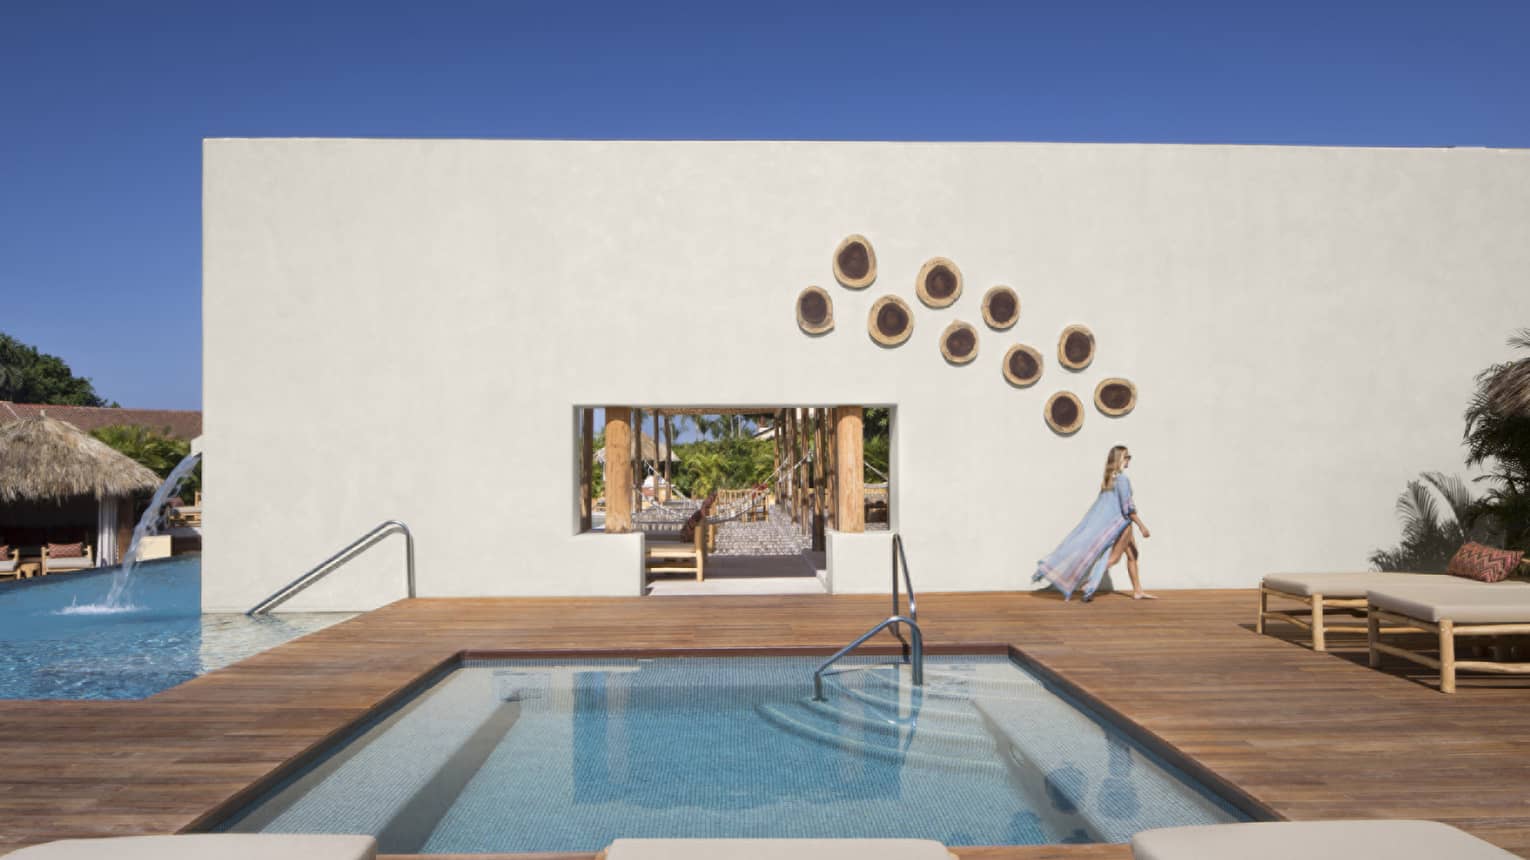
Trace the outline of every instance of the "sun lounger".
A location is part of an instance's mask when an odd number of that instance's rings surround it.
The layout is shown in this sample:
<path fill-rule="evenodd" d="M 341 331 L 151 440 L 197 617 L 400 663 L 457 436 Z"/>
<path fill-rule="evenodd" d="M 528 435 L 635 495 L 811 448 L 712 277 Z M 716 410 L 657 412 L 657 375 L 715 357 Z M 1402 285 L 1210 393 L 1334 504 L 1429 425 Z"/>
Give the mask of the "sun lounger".
<path fill-rule="evenodd" d="M 53 573 L 91 569 L 95 567 L 95 562 L 92 556 L 92 550 L 90 546 L 83 547 L 83 554 L 78 556 L 66 556 L 56 557 L 52 555 L 56 548 L 64 545 L 56 544 L 48 544 L 43 547 L 41 557 L 41 574 L 46 575 Z"/>
<path fill-rule="evenodd" d="M 914 839 L 617 839 L 598 855 L 598 860 L 956 860 L 940 842 Z"/>
<path fill-rule="evenodd" d="M 1286 860 L 1291 857 L 1306 860 L 1352 860 L 1371 857 L 1397 860 L 1510 860 L 1517 856 L 1456 828 L 1438 822 L 1410 820 L 1343 820 L 1302 822 L 1262 822 L 1156 829 L 1139 832 L 1130 840 L 1134 860 L 1209 860 L 1213 858 L 1236 858 L 1240 860 Z"/>
<path fill-rule="evenodd" d="M 1256 632 L 1264 634 L 1266 622 L 1271 620 L 1289 623 L 1311 631 L 1311 645 L 1315 651 L 1326 651 L 1326 635 L 1331 632 L 1361 634 L 1366 633 L 1366 592 L 1371 588 L 1388 585 L 1417 584 L 1424 581 L 1462 581 L 1459 577 L 1437 574 L 1378 572 L 1353 572 L 1349 573 L 1286 573 L 1265 575 L 1260 586 Z M 1269 600 L 1273 597 L 1307 604 L 1303 609 L 1270 609 Z"/>
<path fill-rule="evenodd" d="M 343 835 L 251 834 L 189 834 L 64 840 L 24 848 L 5 856 L 5 860 L 207 860 L 284 860 L 289 857 L 307 860 L 375 860 L 377 843 L 371 836 Z"/>
<path fill-rule="evenodd" d="M 21 578 L 19 549 L 14 548 L 0 547 L 0 579 Z"/>
<path fill-rule="evenodd" d="M 1530 634 L 1530 587 L 1521 581 L 1487 584 L 1458 579 L 1457 583 L 1440 585 L 1386 586 L 1367 593 L 1369 626 L 1368 637 L 1370 666 L 1379 667 L 1382 653 L 1397 656 L 1440 671 L 1440 691 L 1447 693 L 1455 692 L 1456 671 L 1462 669 L 1503 674 L 1530 674 L 1530 662 L 1459 660 L 1455 659 L 1455 636 L 1493 636 Z M 1397 645 L 1380 642 L 1380 636 L 1388 631 L 1433 634 L 1437 637 L 1437 658 Z"/>

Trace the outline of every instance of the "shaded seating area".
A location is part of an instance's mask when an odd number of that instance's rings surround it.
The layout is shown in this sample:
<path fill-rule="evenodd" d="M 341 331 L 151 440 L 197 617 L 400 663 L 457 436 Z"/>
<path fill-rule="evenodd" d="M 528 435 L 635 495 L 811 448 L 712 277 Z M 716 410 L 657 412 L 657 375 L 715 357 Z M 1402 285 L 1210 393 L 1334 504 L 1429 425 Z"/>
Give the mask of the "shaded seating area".
<path fill-rule="evenodd" d="M 135 502 L 161 485 L 157 474 L 70 424 L 39 413 L 0 425 L 0 543 L 18 552 L 14 573 L 46 573 L 115 564 L 131 538 Z"/>
<path fill-rule="evenodd" d="M 40 565 L 40 573 L 45 576 L 49 574 L 90 569 L 96 566 L 91 547 L 82 543 L 62 544 L 49 543 L 41 548 Z"/>

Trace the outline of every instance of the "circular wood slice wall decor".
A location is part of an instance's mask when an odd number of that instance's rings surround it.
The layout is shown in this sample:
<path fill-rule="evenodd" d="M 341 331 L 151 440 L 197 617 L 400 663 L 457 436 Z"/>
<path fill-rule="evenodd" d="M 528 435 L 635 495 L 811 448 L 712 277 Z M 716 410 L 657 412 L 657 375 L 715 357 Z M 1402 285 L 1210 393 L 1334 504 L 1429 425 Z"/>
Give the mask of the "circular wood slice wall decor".
<path fill-rule="evenodd" d="M 964 365 L 970 363 L 977 357 L 979 344 L 977 330 L 970 324 L 956 320 L 944 330 L 940 338 L 941 353 L 948 362 L 957 365 Z"/>
<path fill-rule="evenodd" d="M 882 345 L 891 347 L 901 345 L 912 333 L 914 322 L 913 315 L 908 305 L 896 296 L 888 295 L 878 299 L 871 308 L 868 318 L 868 329 L 873 340 Z"/>
<path fill-rule="evenodd" d="M 1041 354 L 1032 347 L 1018 343 L 1007 351 L 1003 364 L 1003 374 L 1006 380 L 1017 387 L 1029 387 L 1041 378 L 1043 371 L 1043 360 Z"/>
<path fill-rule="evenodd" d="M 855 289 L 862 289 L 874 283 L 877 274 L 876 259 L 873 247 L 865 237 L 859 234 L 852 234 L 844 239 L 835 250 L 833 260 L 833 269 L 836 280 L 845 287 Z"/>
<path fill-rule="evenodd" d="M 1095 340 L 1091 331 L 1084 325 L 1070 325 L 1063 330 L 1058 343 L 1058 361 L 1066 368 L 1076 371 L 1084 369 L 1093 361 L 1095 354 Z"/>
<path fill-rule="evenodd" d="M 1094 393 L 1095 406 L 1107 416 L 1117 417 L 1126 415 L 1134 409 L 1137 402 L 1137 392 L 1134 384 L 1124 378 L 1107 378 L 1098 384 Z"/>
<path fill-rule="evenodd" d="M 1053 395 L 1046 403 L 1044 412 L 1045 420 L 1054 432 L 1063 435 L 1070 435 L 1076 432 L 1082 427 L 1084 414 L 1082 404 L 1078 397 L 1070 392 L 1062 391 Z"/>
<path fill-rule="evenodd" d="M 1020 314 L 1020 301 L 1018 295 L 1012 288 L 1005 286 L 995 286 L 985 293 L 982 303 L 982 314 L 987 325 L 996 330 L 1008 330 L 1018 321 Z"/>
<path fill-rule="evenodd" d="M 806 333 L 813 335 L 823 334 L 833 329 L 834 325 L 832 297 L 823 289 L 816 286 L 809 286 L 800 292 L 796 302 L 796 316 L 799 327 Z"/>
<path fill-rule="evenodd" d="M 920 300 L 926 305 L 932 308 L 943 308 L 951 305 L 960 297 L 963 285 L 962 275 L 955 263 L 945 257 L 935 257 L 927 261 L 922 267 L 916 279 L 916 292 Z"/>

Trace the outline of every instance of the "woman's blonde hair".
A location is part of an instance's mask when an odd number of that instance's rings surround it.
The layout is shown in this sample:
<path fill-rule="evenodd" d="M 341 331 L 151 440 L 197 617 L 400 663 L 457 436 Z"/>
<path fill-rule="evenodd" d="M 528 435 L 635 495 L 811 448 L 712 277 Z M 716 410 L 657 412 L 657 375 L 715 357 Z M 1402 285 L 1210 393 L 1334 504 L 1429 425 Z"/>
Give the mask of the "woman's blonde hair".
<path fill-rule="evenodd" d="M 1113 488 L 1116 478 L 1122 470 L 1128 449 L 1123 445 L 1117 445 L 1111 448 L 1107 456 L 1101 488 L 1102 491 L 1107 491 Z"/>

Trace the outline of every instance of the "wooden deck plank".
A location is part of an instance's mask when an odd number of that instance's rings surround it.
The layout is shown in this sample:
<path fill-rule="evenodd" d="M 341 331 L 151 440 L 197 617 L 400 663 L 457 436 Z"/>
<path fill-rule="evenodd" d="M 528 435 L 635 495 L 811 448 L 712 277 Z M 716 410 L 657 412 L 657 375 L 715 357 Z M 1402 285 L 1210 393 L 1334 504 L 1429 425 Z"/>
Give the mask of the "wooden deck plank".
<path fill-rule="evenodd" d="M 1366 669 L 1361 637 L 1335 637 L 1333 653 L 1317 654 L 1293 642 L 1252 633 L 1254 591 L 1165 591 L 1157 602 L 1105 596 L 1088 605 L 1025 593 L 920 595 L 921 619 L 930 645 L 1008 643 L 1262 803 L 1291 818 L 1430 818 L 1455 824 L 1519 854 L 1530 852 L 1530 678 L 1464 675 L 1457 695 L 1440 695 L 1417 666 L 1391 660 L 1381 672 Z M 617 599 L 419 599 L 397 603 L 189 682 L 143 702 L 0 702 L 0 851 L 55 838 L 176 831 L 185 827 L 460 650 L 837 647 L 886 614 L 887 596 L 772 595 Z M 1061 846 L 1038 849 L 971 849 L 960 852 L 972 858 L 1125 858 L 1122 846 Z"/>

